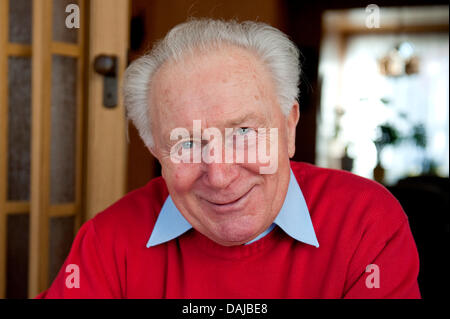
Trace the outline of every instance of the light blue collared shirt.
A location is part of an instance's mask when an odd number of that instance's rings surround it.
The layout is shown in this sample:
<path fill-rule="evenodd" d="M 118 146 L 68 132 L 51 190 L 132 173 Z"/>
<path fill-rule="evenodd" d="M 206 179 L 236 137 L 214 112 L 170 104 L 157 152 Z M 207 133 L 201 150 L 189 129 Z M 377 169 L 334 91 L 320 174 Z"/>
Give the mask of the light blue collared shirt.
<path fill-rule="evenodd" d="M 281 228 L 287 235 L 297 240 L 316 247 L 319 247 L 310 216 L 304 197 L 293 173 L 291 169 L 288 190 L 282 208 L 272 224 L 269 228 L 254 239 L 246 244 L 252 243 L 260 239 L 272 231 L 277 226 Z M 192 228 L 192 227 L 176 207 L 169 195 L 164 204 L 158 217 L 151 235 L 147 243 L 147 247 L 155 246 L 159 244 L 167 242 L 180 236 Z"/>

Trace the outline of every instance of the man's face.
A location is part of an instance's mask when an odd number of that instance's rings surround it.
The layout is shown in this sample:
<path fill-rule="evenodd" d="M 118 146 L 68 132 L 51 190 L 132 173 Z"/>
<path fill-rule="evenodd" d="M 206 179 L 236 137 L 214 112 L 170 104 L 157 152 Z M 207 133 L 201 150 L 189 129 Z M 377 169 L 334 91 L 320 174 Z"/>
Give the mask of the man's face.
<path fill-rule="evenodd" d="M 289 159 L 294 153 L 295 145 L 295 127 L 299 117 L 298 104 L 294 104 L 289 117 L 283 116 L 278 102 L 274 85 L 269 73 L 256 56 L 245 50 L 235 47 L 223 49 L 186 58 L 179 62 L 168 61 L 155 73 L 151 86 L 151 97 L 152 106 L 150 113 L 155 146 L 151 151 L 160 161 L 163 175 L 174 203 L 186 219 L 195 229 L 214 241 L 225 246 L 237 245 L 250 241 L 270 226 L 281 208 L 286 194 L 290 176 Z M 278 128 L 277 148 L 269 154 L 279 162 L 276 171 L 271 174 L 261 174 L 260 168 L 267 165 L 258 160 L 254 163 L 228 163 L 224 162 L 176 163 L 171 159 L 171 150 L 179 141 L 169 139 L 174 128 L 185 128 L 192 133 L 194 120 L 201 120 L 201 129 L 216 128 L 225 136 L 225 128 L 232 128 L 233 134 L 245 134 L 250 131 L 258 132 L 258 128 Z M 192 144 L 184 143 L 182 147 L 188 149 Z"/>

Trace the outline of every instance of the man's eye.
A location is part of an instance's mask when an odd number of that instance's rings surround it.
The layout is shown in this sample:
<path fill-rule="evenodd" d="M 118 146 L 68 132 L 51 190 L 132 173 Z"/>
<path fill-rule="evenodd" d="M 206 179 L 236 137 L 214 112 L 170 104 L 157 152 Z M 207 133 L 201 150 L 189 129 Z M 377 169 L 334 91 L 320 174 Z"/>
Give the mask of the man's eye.
<path fill-rule="evenodd" d="M 185 141 L 187 142 L 183 142 L 181 145 L 182 148 L 185 149 L 189 149 L 193 148 L 194 144 L 194 142 L 192 141 Z"/>
<path fill-rule="evenodd" d="M 238 129 L 237 132 L 240 135 L 244 135 L 248 134 L 251 130 L 251 128 L 247 127 L 242 127 Z"/>

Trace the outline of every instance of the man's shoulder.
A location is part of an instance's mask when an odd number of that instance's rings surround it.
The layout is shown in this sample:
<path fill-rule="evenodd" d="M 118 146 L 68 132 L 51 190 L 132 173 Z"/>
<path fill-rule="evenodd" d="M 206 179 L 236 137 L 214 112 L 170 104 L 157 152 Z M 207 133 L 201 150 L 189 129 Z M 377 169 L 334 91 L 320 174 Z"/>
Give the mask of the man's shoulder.
<path fill-rule="evenodd" d="M 297 179 L 302 178 L 307 178 L 309 179 L 314 178 L 317 182 L 317 179 L 331 179 L 336 181 L 348 183 L 353 184 L 355 183 L 369 187 L 379 188 L 381 185 L 374 181 L 344 170 L 335 169 L 331 168 L 326 168 L 318 166 L 305 162 L 301 162 L 291 161 L 290 164 L 293 172 Z"/>
<path fill-rule="evenodd" d="M 355 215 L 373 220 L 381 218 L 386 218 L 393 222 L 402 222 L 406 217 L 397 199 L 382 185 L 377 182 L 346 171 L 319 167 L 308 163 L 296 162 L 291 162 L 291 167 L 298 182 L 309 208 L 322 207 L 324 204 L 337 213 L 340 211 L 346 217 L 354 217 L 359 218 Z"/>
<path fill-rule="evenodd" d="M 130 192 L 114 203 L 96 215 L 92 220 L 94 226 L 99 233 L 108 233 L 117 235 L 126 233 L 144 233 L 149 235 L 156 221 L 158 215 L 168 195 L 168 191 L 165 183 L 163 177 L 156 177 L 150 181 L 144 186 Z"/>
<path fill-rule="evenodd" d="M 312 164 L 301 162 L 295 162 L 291 161 L 291 167 L 302 190 L 307 192 L 315 190 L 319 191 L 333 191 L 335 197 L 342 195 L 346 196 L 350 195 L 370 193 L 375 196 L 382 196 L 392 197 L 389 191 L 382 185 L 375 181 L 360 176 L 347 171 L 320 167 Z"/>

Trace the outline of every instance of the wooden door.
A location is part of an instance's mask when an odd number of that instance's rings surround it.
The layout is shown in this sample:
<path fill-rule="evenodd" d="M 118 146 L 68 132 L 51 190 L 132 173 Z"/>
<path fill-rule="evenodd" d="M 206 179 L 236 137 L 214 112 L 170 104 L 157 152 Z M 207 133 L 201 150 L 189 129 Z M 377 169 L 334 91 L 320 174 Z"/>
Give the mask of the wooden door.
<path fill-rule="evenodd" d="M 0 298 L 16 298 L 33 297 L 48 287 L 58 272 L 70 248 L 73 238 L 82 223 L 123 195 L 125 191 L 125 167 L 126 163 L 125 114 L 119 93 L 119 103 L 114 109 L 106 109 L 103 105 L 103 77 L 93 71 L 93 60 L 98 53 L 117 55 L 119 63 L 119 82 L 126 64 L 128 41 L 128 24 L 129 0 L 0 0 Z M 78 18 L 80 25 L 67 24 L 68 16 L 71 22 Z"/>

